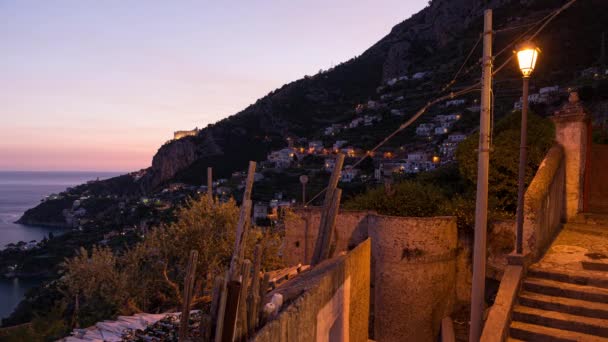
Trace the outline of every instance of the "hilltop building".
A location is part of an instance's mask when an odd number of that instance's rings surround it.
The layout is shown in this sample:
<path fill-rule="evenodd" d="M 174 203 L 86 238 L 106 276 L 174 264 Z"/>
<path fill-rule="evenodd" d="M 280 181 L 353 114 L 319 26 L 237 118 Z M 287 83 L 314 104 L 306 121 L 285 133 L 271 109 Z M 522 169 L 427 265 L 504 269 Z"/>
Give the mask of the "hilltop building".
<path fill-rule="evenodd" d="M 199 134 L 200 130 L 198 127 L 192 130 L 187 130 L 175 131 L 174 134 L 174 140 L 178 140 L 189 136 L 195 136 Z"/>

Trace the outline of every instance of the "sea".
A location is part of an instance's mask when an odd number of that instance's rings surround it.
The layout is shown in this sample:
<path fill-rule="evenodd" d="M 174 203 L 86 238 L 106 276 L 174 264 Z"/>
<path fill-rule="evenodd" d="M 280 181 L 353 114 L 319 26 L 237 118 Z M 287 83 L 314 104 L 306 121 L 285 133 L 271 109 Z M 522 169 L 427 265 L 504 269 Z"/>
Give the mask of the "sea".
<path fill-rule="evenodd" d="M 27 226 L 14 223 L 26 210 L 35 206 L 44 198 L 50 194 L 62 192 L 67 188 L 84 183 L 90 180 L 105 179 L 119 175 L 121 173 L 113 172 L 25 172 L 0 171 L 0 249 L 4 249 L 7 244 L 22 241 L 28 242 L 32 240 L 40 241 L 51 232 L 55 235 L 63 233 L 61 229 L 36 226 Z M 16 278 L 8 280 L 0 277 L 0 318 L 7 317 L 14 309 L 24 296 L 27 290 L 39 284 L 41 280 Z"/>

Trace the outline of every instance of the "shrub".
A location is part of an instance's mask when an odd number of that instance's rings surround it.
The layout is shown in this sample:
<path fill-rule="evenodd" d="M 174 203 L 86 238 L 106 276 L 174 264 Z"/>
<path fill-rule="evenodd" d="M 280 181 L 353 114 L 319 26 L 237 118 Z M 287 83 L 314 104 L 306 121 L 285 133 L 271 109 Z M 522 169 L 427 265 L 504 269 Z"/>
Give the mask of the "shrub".
<path fill-rule="evenodd" d="M 65 274 L 62 280 L 64 299 L 74 311 L 74 320 L 84 327 L 100 320 L 110 318 L 118 314 L 131 314 L 138 311 L 158 312 L 176 308 L 181 304 L 183 284 L 190 250 L 197 250 L 199 254 L 197 269 L 198 276 L 195 297 L 208 294 L 207 279 L 212 279 L 226 270 L 233 252 L 236 226 L 239 215 L 239 209 L 233 199 L 223 204 L 217 200 L 211 202 L 204 198 L 196 200 L 189 200 L 186 206 L 178 211 L 176 222 L 153 230 L 143 241 L 119 256 L 114 255 L 110 249 L 95 247 L 89 255 L 83 248 L 77 256 L 65 261 Z M 282 238 L 275 232 L 252 227 L 248 236 L 246 257 L 251 258 L 255 244 L 261 243 L 263 247 L 263 268 L 269 270 L 282 266 L 278 254 Z"/>
<path fill-rule="evenodd" d="M 508 115 L 496 124 L 493 134 L 492 149 L 490 156 L 489 187 L 489 193 L 496 206 L 492 209 L 514 213 L 517 206 L 517 191 L 521 116 L 518 111 Z M 528 121 L 528 160 L 526 172 L 526 186 L 530 183 L 539 165 L 554 141 L 554 126 L 549 120 L 530 113 Z M 461 175 L 475 186 L 477 178 L 477 148 L 480 134 L 476 133 L 470 136 L 457 147 L 456 157 Z"/>
<path fill-rule="evenodd" d="M 413 216 L 418 217 L 433 216 L 443 211 L 443 205 L 446 199 L 441 190 L 435 186 L 414 181 L 409 180 L 394 184 L 389 192 L 383 187 L 377 187 L 353 198 L 344 205 L 344 209 L 363 210 L 374 210 L 381 214 L 399 216 Z"/>

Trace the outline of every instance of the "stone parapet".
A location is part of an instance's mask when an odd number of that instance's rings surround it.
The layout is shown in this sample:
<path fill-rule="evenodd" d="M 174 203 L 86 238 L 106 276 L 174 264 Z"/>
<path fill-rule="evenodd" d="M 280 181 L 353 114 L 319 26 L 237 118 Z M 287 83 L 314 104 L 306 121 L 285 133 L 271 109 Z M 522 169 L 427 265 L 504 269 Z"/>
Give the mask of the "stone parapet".
<path fill-rule="evenodd" d="M 590 116 L 585 108 L 579 100 L 577 93 L 571 93 L 569 100 L 560 110 L 556 111 L 552 119 L 555 124 L 556 132 L 556 141 L 564 148 L 565 162 L 565 209 L 566 219 L 570 220 L 583 210 L 584 177 L 587 153 L 589 148 L 589 128 Z"/>
<path fill-rule="evenodd" d="M 524 252 L 531 254 L 532 259 L 539 258 L 560 230 L 564 216 L 565 196 L 565 189 L 566 165 L 565 152 L 561 145 L 556 144 L 549 151 L 541 163 L 537 172 L 526 192 L 524 202 L 524 227 L 523 232 Z"/>
<path fill-rule="evenodd" d="M 285 299 L 295 298 L 291 294 L 296 293 L 295 299 L 274 319 L 267 323 L 250 341 L 261 342 L 276 342 L 341 341 L 368 342 L 370 294 L 370 272 L 371 242 L 367 239 L 347 254 L 323 262 L 273 291 L 268 295 L 282 294 Z"/>

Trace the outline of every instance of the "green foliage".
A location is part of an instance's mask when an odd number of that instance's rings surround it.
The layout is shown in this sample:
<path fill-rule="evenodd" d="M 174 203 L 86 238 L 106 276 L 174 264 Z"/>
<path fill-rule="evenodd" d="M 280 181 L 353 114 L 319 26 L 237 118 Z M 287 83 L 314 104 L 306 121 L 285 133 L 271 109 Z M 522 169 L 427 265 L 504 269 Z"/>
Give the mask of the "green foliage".
<path fill-rule="evenodd" d="M 413 179 L 405 180 L 395 185 L 388 191 L 380 186 L 354 198 L 345 204 L 344 208 L 360 210 L 376 210 L 379 214 L 406 216 L 427 216 L 450 215 L 456 216 L 459 228 L 470 232 L 474 226 L 475 204 L 475 193 L 477 173 L 477 143 L 480 135 L 473 134 L 459 145 L 456 155 L 458 165 L 448 165 L 431 172 L 421 173 Z M 512 113 L 497 123 L 494 131 L 493 150 L 491 154 L 489 188 L 489 220 L 502 219 L 512 215 L 515 211 L 517 202 L 517 185 L 519 156 L 520 116 L 516 113 Z M 550 121 L 531 114 L 528 121 L 528 166 L 526 179 L 528 184 L 554 140 L 554 128 Z"/>
<path fill-rule="evenodd" d="M 66 307 L 65 303 L 56 303 L 44 317 L 36 316 L 31 323 L 23 324 L 19 326 L 11 327 L 4 329 L 0 329 L 0 340 L 8 342 L 21 342 L 25 341 L 32 342 L 41 342 L 54 341 L 66 335 L 69 331 L 68 327 L 63 318 Z"/>
<path fill-rule="evenodd" d="M 344 209 L 363 210 L 374 210 L 381 214 L 399 216 L 411 216 L 420 217 L 437 215 L 443 211 L 442 204 L 445 203 L 446 199 L 441 190 L 435 186 L 414 181 L 404 181 L 394 185 L 388 190 L 383 187 L 379 187 L 372 189 L 365 193 L 355 197 L 344 205 Z"/>
<path fill-rule="evenodd" d="M 216 200 L 210 201 L 205 198 L 189 200 L 186 206 L 178 211 L 176 222 L 153 230 L 143 241 L 126 251 L 123 255 L 117 256 L 108 248 L 94 247 L 90 254 L 83 249 L 74 257 L 65 261 L 65 274 L 61 280 L 64 299 L 72 310 L 72 320 L 80 326 L 88 326 L 99 320 L 110 318 L 119 314 L 130 314 L 140 311 L 157 312 L 176 308 L 181 304 L 183 284 L 190 250 L 197 250 L 199 254 L 197 270 L 201 287 L 205 284 L 204 279 L 210 279 L 224 272 L 228 265 L 233 251 L 236 227 L 239 215 L 239 209 L 234 200 L 223 203 Z M 282 266 L 278 254 L 282 239 L 277 233 L 252 226 L 248 235 L 246 257 L 251 258 L 255 244 L 261 243 L 263 249 L 263 268 L 269 270 Z M 209 295 L 210 288 L 199 288 L 195 296 Z"/>
<path fill-rule="evenodd" d="M 94 247 L 90 254 L 82 247 L 74 258 L 66 260 L 64 267 L 67 275 L 62 279 L 65 287 L 65 295 L 67 300 L 74 304 L 77 322 L 83 326 L 91 325 L 98 321 L 118 313 L 130 313 L 122 310 L 128 298 L 126 283 L 127 279 L 125 274 L 118 269 L 117 265 L 118 259 L 109 248 Z"/>
<path fill-rule="evenodd" d="M 517 205 L 517 187 L 519 156 L 520 132 L 521 117 L 519 111 L 508 115 L 496 124 L 493 134 L 492 149 L 490 156 L 489 187 L 489 193 L 496 203 L 495 209 L 514 213 Z M 554 141 L 554 128 L 551 121 L 530 113 L 528 121 L 528 160 L 526 172 L 526 185 L 530 183 L 539 165 Z M 476 185 L 477 173 L 477 149 L 479 137 L 478 133 L 470 136 L 460 144 L 456 152 L 456 157 L 462 177 Z"/>

